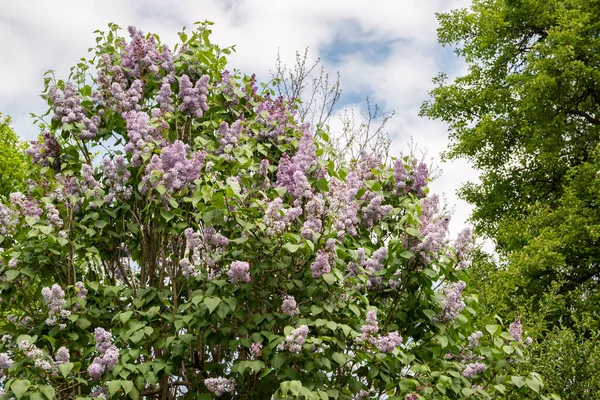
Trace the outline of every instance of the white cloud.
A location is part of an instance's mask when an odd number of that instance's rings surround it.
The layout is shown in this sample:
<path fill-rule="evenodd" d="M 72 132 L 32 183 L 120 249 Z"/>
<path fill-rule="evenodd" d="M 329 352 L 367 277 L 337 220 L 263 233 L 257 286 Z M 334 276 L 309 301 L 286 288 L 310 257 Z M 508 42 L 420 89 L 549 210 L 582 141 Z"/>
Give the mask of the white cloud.
<path fill-rule="evenodd" d="M 373 57 L 368 53 L 353 52 L 338 55 L 335 62 L 325 63 L 327 71 L 341 71 L 343 91 L 362 96 L 368 94 L 386 110 L 396 110 L 396 115 L 390 122 L 388 130 L 395 139 L 392 149 L 397 156 L 412 135 L 420 147 L 429 149 L 431 155 L 438 155 L 447 145 L 446 127 L 442 124 L 417 118 L 418 109 L 431 87 L 431 78 L 446 67 L 440 64 L 440 48 L 436 42 L 436 13 L 469 5 L 469 0 L 343 0 L 232 0 L 178 1 L 152 0 L 141 2 L 130 0 L 103 0 L 85 1 L 65 0 L 54 2 L 33 0 L 26 2 L 5 2 L 0 19 L 0 47 L 4 50 L 0 62 L 0 111 L 11 114 L 17 132 L 31 140 L 38 134 L 31 122 L 29 112 L 45 112 L 44 102 L 37 97 L 42 88 L 42 74 L 49 69 L 56 69 L 58 77 L 67 78 L 69 67 L 87 54 L 87 49 L 95 44 L 93 30 L 105 30 L 109 22 L 114 22 L 124 28 L 132 24 L 147 32 L 155 32 L 167 43 L 178 42 L 177 33 L 184 24 L 191 30 L 195 21 L 208 19 L 215 22 L 213 40 L 223 46 L 236 45 L 237 52 L 230 57 L 230 64 L 248 73 L 256 72 L 259 77 L 269 78 L 269 70 L 274 68 L 278 48 L 285 63 L 293 64 L 295 51 L 310 47 L 312 56 L 339 43 L 369 46 L 384 42 L 388 45 L 381 56 Z M 445 173 L 432 187 L 437 191 L 444 191 L 450 204 L 456 204 L 456 222 L 451 226 L 454 236 L 471 210 L 453 194 L 464 180 L 475 178 L 475 173 L 462 161 L 442 165 Z M 458 71 L 447 71 L 451 76 Z"/>

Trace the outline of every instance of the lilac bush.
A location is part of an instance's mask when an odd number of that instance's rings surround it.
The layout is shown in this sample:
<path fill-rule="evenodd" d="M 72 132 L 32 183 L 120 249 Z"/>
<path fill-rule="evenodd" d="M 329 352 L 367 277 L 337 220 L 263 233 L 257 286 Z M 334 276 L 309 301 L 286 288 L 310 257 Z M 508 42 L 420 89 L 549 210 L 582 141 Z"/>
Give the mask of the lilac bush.
<path fill-rule="evenodd" d="M 510 376 L 510 366 L 524 358 L 525 345 L 516 321 L 506 333 L 498 326 L 474 327 L 477 298 L 463 295 L 471 246 L 470 230 L 462 232 L 454 243 L 448 236 L 448 216 L 440 213 L 437 196 L 428 194 L 428 166 L 406 156 L 385 163 L 365 153 L 356 161 L 333 156 L 327 141 L 316 141 L 317 133 L 297 119 L 296 105 L 276 96 L 267 84 L 261 91 L 255 77 L 225 70 L 229 48 L 221 48 L 209 42 L 209 23 L 201 23 L 195 31 L 180 33 L 181 43 L 171 47 L 131 26 L 128 39 L 122 38 L 116 25 L 99 35 L 93 58 L 75 66 L 68 82 L 49 77 L 44 95 L 51 111 L 40 138 L 28 151 L 33 160 L 28 193 L 14 193 L 0 203 L 0 309 L 9 316 L 0 324 L 0 380 L 5 398 L 262 399 L 296 398 L 319 399 L 381 399 L 504 398 L 505 393 L 540 392 L 542 380 Z"/>

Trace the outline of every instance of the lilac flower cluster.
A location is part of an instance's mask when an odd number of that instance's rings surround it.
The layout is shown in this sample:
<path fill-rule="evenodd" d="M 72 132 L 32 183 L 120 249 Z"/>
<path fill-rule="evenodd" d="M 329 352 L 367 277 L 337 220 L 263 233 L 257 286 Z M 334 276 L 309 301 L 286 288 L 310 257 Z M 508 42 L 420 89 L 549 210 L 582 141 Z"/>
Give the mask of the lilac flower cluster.
<path fill-rule="evenodd" d="M 70 356 L 69 352 L 67 348 L 63 346 L 58 349 L 55 354 L 54 359 L 56 365 L 64 364 L 70 362 Z"/>
<path fill-rule="evenodd" d="M 106 370 L 111 371 L 118 362 L 119 360 L 119 350 L 112 344 L 110 332 L 107 331 L 102 328 L 95 328 L 94 332 L 94 336 L 96 343 L 96 348 L 100 354 L 100 357 L 96 357 L 86 370 L 93 380 L 99 380 Z"/>
<path fill-rule="evenodd" d="M 83 181 L 82 187 L 86 190 L 88 196 L 95 199 L 101 199 L 103 195 L 102 185 L 97 181 L 94 175 L 94 171 L 92 167 L 87 164 L 83 164 L 81 170 Z M 90 203 L 90 207 L 96 207 L 95 203 Z"/>
<path fill-rule="evenodd" d="M 476 375 L 480 373 L 482 373 L 488 368 L 485 364 L 478 362 L 475 363 L 467 364 L 465 368 L 462 373 L 462 374 L 465 378 L 469 379 Z"/>
<path fill-rule="evenodd" d="M 80 100 L 76 86 L 71 82 L 66 82 L 64 91 L 56 86 L 52 87 L 49 92 L 50 98 L 53 104 L 54 115 L 54 119 L 59 121 L 63 124 L 71 124 L 82 123 L 85 127 L 79 132 L 79 137 L 83 140 L 87 140 L 95 138 L 98 133 L 98 128 L 100 121 L 99 117 L 95 116 L 91 119 L 86 116 Z"/>
<path fill-rule="evenodd" d="M 44 287 L 41 292 L 44 299 L 49 308 L 49 316 L 46 320 L 45 323 L 52 326 L 57 324 L 60 320 L 68 318 L 71 314 L 70 310 L 65 309 L 66 303 L 64 290 L 57 284 L 53 284 L 51 288 L 47 287 Z M 59 328 L 63 329 L 67 326 L 61 323 Z"/>
<path fill-rule="evenodd" d="M 221 122 L 216 132 L 218 140 L 221 146 L 220 151 L 228 152 L 232 150 L 237 143 L 241 135 L 242 126 L 241 124 L 241 120 L 236 120 L 230 127 L 227 122 Z"/>
<path fill-rule="evenodd" d="M 110 91 L 112 95 L 110 99 L 110 102 L 114 111 L 122 115 L 133 110 L 138 112 L 142 109 L 140 102 L 143 97 L 143 84 L 141 80 L 138 79 L 133 81 L 130 87 L 126 90 L 126 84 L 121 84 L 113 81 Z"/>
<path fill-rule="evenodd" d="M 307 337 L 309 331 L 307 325 L 302 325 L 292 331 L 287 337 L 286 335 L 285 341 L 280 343 L 277 347 L 278 351 L 286 350 L 291 352 L 298 353 L 302 350 L 302 347 Z"/>
<path fill-rule="evenodd" d="M 479 344 L 479 340 L 483 335 L 484 334 L 480 331 L 477 331 L 473 333 L 468 337 L 468 346 L 471 348 L 476 348 Z"/>
<path fill-rule="evenodd" d="M 204 265 L 210 268 L 214 267 L 216 261 L 210 254 L 222 251 L 229 245 L 229 240 L 218 232 L 213 227 L 203 228 L 203 232 L 196 232 L 191 228 L 185 229 L 184 233 L 186 237 L 186 250 L 184 258 L 179 262 L 182 269 L 182 274 L 187 278 L 197 276 L 199 272 L 196 267 Z M 215 276 L 209 271 L 209 279 Z"/>
<path fill-rule="evenodd" d="M 56 208 L 52 203 L 49 203 L 45 205 L 47 219 L 50 226 L 60 229 L 63 225 L 63 221 L 58 210 Z"/>
<path fill-rule="evenodd" d="M 366 319 L 366 324 L 361 327 L 361 335 L 355 340 L 359 343 L 368 342 L 375 346 L 380 352 L 385 353 L 393 351 L 396 347 L 401 345 L 403 341 L 402 337 L 395 331 L 391 332 L 386 335 L 377 337 L 375 336 L 379 330 L 375 311 L 371 310 L 367 312 Z"/>
<path fill-rule="evenodd" d="M 357 394 L 351 399 L 356 400 L 362 400 L 367 399 L 370 395 L 370 393 L 368 391 L 361 389 L 358 394 Z"/>
<path fill-rule="evenodd" d="M 313 195 L 311 186 L 303 169 L 298 165 L 292 161 L 287 153 L 284 153 L 280 159 L 278 167 L 276 185 L 280 187 L 284 187 L 293 198 L 299 200 L 303 198 L 310 199 Z"/>
<path fill-rule="evenodd" d="M 219 87 L 222 93 L 225 98 L 225 105 L 230 106 L 235 106 L 239 104 L 239 99 L 236 93 L 236 84 L 234 78 L 229 70 L 225 70 L 222 74 L 220 83 Z"/>
<path fill-rule="evenodd" d="M 5 376 L 5 372 L 11 367 L 14 362 L 7 353 L 0 353 L 0 378 L 4 377 Z"/>
<path fill-rule="evenodd" d="M 128 31 L 132 40 L 124 46 L 122 65 L 127 73 L 135 77 L 139 78 L 146 73 L 146 71 L 156 75 L 159 71 L 159 66 L 167 67 L 162 69 L 171 69 L 169 62 L 169 58 L 172 64 L 172 56 L 168 48 L 163 47 L 162 55 L 158 53 L 156 40 L 154 36 L 144 37 L 143 32 L 132 26 L 128 26 Z"/>
<path fill-rule="evenodd" d="M 6 206 L 0 202 L 0 235 L 6 235 L 14 228 L 16 224 L 16 220 L 18 219 L 17 213 Z"/>
<path fill-rule="evenodd" d="M 420 228 L 420 235 L 423 239 L 405 237 L 404 242 L 404 246 L 419 255 L 424 264 L 430 263 L 432 257 L 441 250 L 446 244 L 446 240 L 450 218 L 446 215 L 438 216 L 439 210 L 439 196 L 433 195 L 421 200 L 422 216 L 422 225 Z"/>
<path fill-rule="evenodd" d="M 209 391 L 213 393 L 218 397 L 225 393 L 233 393 L 235 390 L 235 382 L 233 378 L 228 379 L 219 377 L 220 378 L 207 378 L 204 380 L 204 384 Z"/>
<path fill-rule="evenodd" d="M 404 399 L 405 400 L 418 400 L 418 395 L 415 393 L 410 393 L 412 394 L 407 394 Z"/>
<path fill-rule="evenodd" d="M 443 309 L 441 316 L 441 320 L 446 321 L 454 321 L 465 307 L 465 303 L 462 299 L 462 293 L 466 286 L 465 282 L 459 281 L 450 284 L 445 290 L 445 294 L 441 300 Z"/>
<path fill-rule="evenodd" d="M 9 195 L 10 202 L 13 206 L 17 206 L 20 212 L 24 216 L 39 217 L 43 214 L 43 210 L 39 207 L 39 203 L 35 200 L 31 198 L 26 196 L 20 192 L 14 192 Z"/>
<path fill-rule="evenodd" d="M 131 185 L 126 185 L 131 175 L 127 168 L 126 160 L 120 156 L 116 156 L 113 161 L 108 157 L 103 158 L 103 172 L 105 179 L 105 185 L 108 189 L 107 193 L 104 197 L 105 203 L 111 203 L 118 198 L 122 198 L 128 200 L 132 194 L 132 189 Z"/>
<path fill-rule="evenodd" d="M 298 315 L 300 312 L 297 306 L 296 299 L 292 296 L 285 296 L 283 299 L 282 305 L 281 309 L 284 314 L 290 316 Z"/>
<path fill-rule="evenodd" d="M 284 100 L 281 96 L 272 101 L 268 95 L 255 107 L 256 116 L 255 120 L 258 124 L 262 125 L 262 129 L 256 135 L 257 139 L 261 140 L 268 139 L 280 139 L 284 134 L 286 130 L 293 127 L 292 120 L 294 114 L 294 110 L 289 110 Z M 249 130 L 247 134 L 252 134 Z"/>
<path fill-rule="evenodd" d="M 372 227 L 374 223 L 384 218 L 392 211 L 393 207 L 390 205 L 386 205 L 382 206 L 383 198 L 380 196 L 376 195 L 372 197 L 368 205 L 362 209 L 362 215 L 361 222 L 364 226 L 368 228 Z"/>
<path fill-rule="evenodd" d="M 459 263 L 458 264 L 459 268 L 464 269 L 468 268 L 469 257 L 472 247 L 472 233 L 471 229 L 467 227 L 460 232 L 456 240 L 454 245 L 455 249 L 455 253 Z"/>
<path fill-rule="evenodd" d="M 283 201 L 280 197 L 268 203 L 263 221 L 267 229 L 267 233 L 270 235 L 279 235 L 285 232 L 291 223 L 299 217 L 302 213 L 302 209 L 300 206 L 287 209 L 282 209 Z"/>
<path fill-rule="evenodd" d="M 516 320 L 512 322 L 509 327 L 509 334 L 513 337 L 515 341 L 520 342 L 522 341 L 522 326 L 521 322 L 517 319 L 514 319 Z"/>
<path fill-rule="evenodd" d="M 43 351 L 33 344 L 26 340 L 24 340 L 19 343 L 19 349 L 23 352 L 25 356 L 33 361 L 35 366 L 43 370 L 48 373 L 52 373 L 55 368 L 52 364 L 46 357 Z"/>
<path fill-rule="evenodd" d="M 163 78 L 161 86 L 158 94 L 156 98 L 156 102 L 157 102 L 162 112 L 173 112 L 174 108 L 172 105 L 173 102 L 171 85 L 168 78 Z M 154 109 L 153 112 L 153 116 L 157 116 Z"/>
<path fill-rule="evenodd" d="M 394 165 L 394 174 L 395 186 L 397 195 L 402 195 L 411 192 L 419 198 L 426 196 L 424 189 L 427 185 L 427 181 L 429 173 L 426 163 L 418 162 L 413 156 L 409 161 L 409 170 L 407 170 L 407 166 L 401 158 L 396 161 Z"/>
<path fill-rule="evenodd" d="M 311 268 L 313 278 L 318 278 L 323 275 L 331 272 L 331 267 L 329 263 L 329 257 L 328 253 L 324 250 L 319 250 L 316 257 L 315 261 L 310 265 L 310 270 Z"/>
<path fill-rule="evenodd" d="M 198 80 L 194 86 L 188 76 L 184 74 L 181 78 L 180 83 L 180 90 L 179 95 L 182 100 L 182 103 L 179 108 L 180 111 L 186 112 L 198 118 L 201 118 L 204 112 L 208 110 L 207 98 L 209 77 L 208 75 L 204 75 Z"/>
<path fill-rule="evenodd" d="M 99 60 L 97 80 L 97 87 L 99 88 L 92 93 L 92 98 L 97 105 L 104 105 L 111 104 L 116 112 L 121 112 L 114 97 L 114 93 L 112 90 L 114 84 L 118 85 L 121 91 L 127 87 L 127 79 L 123 70 L 120 65 L 114 65 L 115 58 L 108 54 L 103 54 Z M 105 112 L 102 108 L 99 112 Z"/>
<path fill-rule="evenodd" d="M 125 120 L 128 136 L 128 141 L 124 147 L 125 151 L 132 154 L 132 162 L 133 166 L 138 167 L 142 164 L 142 154 L 150 154 L 151 149 L 148 145 L 158 138 L 154 128 L 149 125 L 150 118 L 147 113 L 140 111 L 130 111 L 122 114 Z"/>
<path fill-rule="evenodd" d="M 251 352 L 254 358 L 257 359 L 259 358 L 261 350 L 262 350 L 262 344 L 257 342 L 253 342 L 251 346 Z"/>
<path fill-rule="evenodd" d="M 58 164 L 61 150 L 61 147 L 59 143 L 52 133 L 48 132 L 42 132 L 41 137 L 42 141 L 31 141 L 31 146 L 26 150 L 26 154 L 32 158 L 32 163 L 37 164 L 43 167 L 55 164 Z"/>
<path fill-rule="evenodd" d="M 247 283 L 251 281 L 251 278 L 249 272 L 249 263 L 241 261 L 235 261 L 229 266 L 228 276 L 232 284 L 236 284 L 240 282 L 245 282 Z"/>
<path fill-rule="evenodd" d="M 151 187 L 156 187 L 159 185 L 164 185 L 169 193 L 172 193 L 183 188 L 192 183 L 199 178 L 201 169 L 204 163 L 205 156 L 204 152 L 197 152 L 192 154 L 191 158 L 187 158 L 189 147 L 180 140 L 176 140 L 173 144 L 163 147 L 160 156 L 155 154 L 145 169 L 145 175 L 141 178 L 145 184 L 141 192 L 147 193 Z"/>
<path fill-rule="evenodd" d="M 79 281 L 75 283 L 76 295 L 78 297 L 84 300 L 86 299 L 88 292 L 88 291 L 85 287 L 84 283 L 80 281 Z"/>
<path fill-rule="evenodd" d="M 352 187 L 336 178 L 331 178 L 329 182 L 329 191 L 325 197 L 328 204 L 327 212 L 333 219 L 335 229 L 337 230 L 340 237 L 347 233 L 355 237 L 358 233 L 356 226 L 358 223 L 358 215 L 359 206 L 355 199 L 358 188 Z"/>

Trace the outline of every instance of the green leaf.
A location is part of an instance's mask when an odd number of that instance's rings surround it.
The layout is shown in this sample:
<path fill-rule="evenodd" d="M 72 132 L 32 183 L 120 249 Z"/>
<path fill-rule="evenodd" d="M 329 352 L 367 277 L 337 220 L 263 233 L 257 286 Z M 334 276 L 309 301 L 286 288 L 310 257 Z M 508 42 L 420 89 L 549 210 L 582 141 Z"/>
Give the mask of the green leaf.
<path fill-rule="evenodd" d="M 131 381 L 121 381 L 121 386 L 124 390 L 125 392 L 125 394 L 129 394 L 134 387 L 134 383 Z"/>
<path fill-rule="evenodd" d="M 74 366 L 74 364 L 70 362 L 68 363 L 61 364 L 58 366 L 61 373 L 65 378 L 68 377 Z"/>
<path fill-rule="evenodd" d="M 56 392 L 54 388 L 52 386 L 48 385 L 39 385 L 38 388 L 44 395 L 48 400 L 54 400 L 56 397 Z"/>
<path fill-rule="evenodd" d="M 522 377 L 518 376 L 512 376 L 511 379 L 512 383 L 519 388 L 521 388 L 524 384 L 525 386 L 525 381 Z"/>
<path fill-rule="evenodd" d="M 537 379 L 533 379 L 527 378 L 525 381 L 526 385 L 531 389 L 537 393 L 539 393 L 540 387 L 540 383 Z"/>
<path fill-rule="evenodd" d="M 353 311 L 356 316 L 360 316 L 361 314 L 361 313 L 358 307 L 354 304 L 350 304 L 349 307 L 351 311 Z"/>
<path fill-rule="evenodd" d="M 407 227 L 405 230 L 406 233 L 412 236 L 416 236 L 415 237 L 419 236 L 420 232 L 415 228 L 411 227 Z"/>
<path fill-rule="evenodd" d="M 120 390 L 121 386 L 121 381 L 117 380 L 113 380 L 108 382 L 107 383 L 108 391 L 110 396 L 112 396 Z"/>
<path fill-rule="evenodd" d="M 156 187 L 156 191 L 161 195 L 163 195 L 165 194 L 167 190 L 165 186 L 161 184 Z"/>
<path fill-rule="evenodd" d="M 163 209 L 161 209 L 160 213 L 163 218 L 168 222 L 169 221 L 173 218 L 174 218 L 174 213 L 170 211 Z"/>
<path fill-rule="evenodd" d="M 133 311 L 126 311 L 119 314 L 119 318 L 124 325 L 129 319 L 130 319 L 133 314 Z"/>
<path fill-rule="evenodd" d="M 323 280 L 330 286 L 334 284 L 336 280 L 336 279 L 335 275 L 331 273 L 327 273 L 322 275 Z"/>
<path fill-rule="evenodd" d="M 315 316 L 323 312 L 323 308 L 313 304 L 312 306 L 311 304 L 311 312 L 313 316 Z"/>
<path fill-rule="evenodd" d="M 294 253 L 299 250 L 300 246 L 296 244 L 291 244 L 293 243 L 286 242 L 283 247 L 285 248 L 292 253 Z"/>
<path fill-rule="evenodd" d="M 332 359 L 335 361 L 340 365 L 344 365 L 346 363 L 347 359 L 346 355 L 342 354 L 344 353 L 335 352 L 334 354 L 333 352 Z"/>
<path fill-rule="evenodd" d="M 87 319 L 82 317 L 76 320 L 78 321 L 75 322 L 77 326 L 84 330 L 88 328 L 91 324 L 91 322 Z"/>
<path fill-rule="evenodd" d="M 94 226 L 100 229 L 103 229 L 108 223 L 107 221 L 103 220 L 97 220 L 94 224 Z"/>
<path fill-rule="evenodd" d="M 26 393 L 30 386 L 30 381 L 25 379 L 17 379 L 12 382 L 10 386 L 11 391 L 15 394 L 16 398 L 19 399 Z"/>
<path fill-rule="evenodd" d="M 208 309 L 210 314 L 214 311 L 221 302 L 221 299 L 217 297 L 205 297 L 203 301 L 205 305 L 206 305 Z"/>
<path fill-rule="evenodd" d="M 500 328 L 500 326 L 498 325 L 486 325 L 485 328 L 491 335 L 495 335 L 495 334 Z"/>

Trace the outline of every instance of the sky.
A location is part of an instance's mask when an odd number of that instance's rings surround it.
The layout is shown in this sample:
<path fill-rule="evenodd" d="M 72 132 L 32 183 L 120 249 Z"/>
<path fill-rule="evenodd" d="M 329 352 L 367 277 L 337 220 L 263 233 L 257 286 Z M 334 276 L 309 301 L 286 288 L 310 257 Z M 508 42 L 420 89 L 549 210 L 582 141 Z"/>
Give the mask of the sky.
<path fill-rule="evenodd" d="M 278 52 L 284 64 L 293 65 L 296 52 L 307 48 L 310 61 L 320 58 L 326 71 L 334 75 L 339 70 L 343 95 L 331 121 L 333 132 L 339 126 L 338 119 L 345 109 L 354 110 L 357 115 L 365 109 L 367 96 L 384 111 L 396 113 L 386 126 L 392 142 L 390 155 L 395 157 L 408 152 L 408 144 L 412 138 L 419 149 L 425 150 L 436 166 L 442 169 L 442 175 L 430 185 L 431 191 L 443 195 L 454 212 L 449 232 L 454 237 L 467 223 L 472 207 L 456 197 L 456 191 L 464 182 L 477 180 L 477 174 L 465 161 L 441 162 L 439 155 L 448 145 L 447 128 L 444 123 L 420 118 L 417 112 L 433 87 L 432 78 L 442 71 L 451 78 L 463 74 L 467 67 L 450 49 L 441 47 L 436 41 L 437 13 L 470 6 L 469 0 L 202 0 L 182 0 L 175 2 L 163 0 L 130 1 L 126 0 L 62 0 L 58 2 L 43 0 L 3 2 L 0 17 L 0 112 L 12 116 L 14 130 L 26 140 L 34 140 L 39 133 L 29 114 L 43 114 L 47 108 L 39 96 L 43 88 L 43 73 L 53 69 L 58 79 L 67 79 L 70 67 L 89 54 L 87 49 L 95 45 L 95 30 L 106 30 L 110 21 L 124 28 L 122 35 L 127 36 L 126 27 L 132 24 L 143 31 L 159 34 L 162 42 L 172 46 L 179 41 L 177 34 L 183 27 L 192 28 L 195 21 L 214 21 L 212 41 L 223 47 L 235 45 L 237 50 L 229 59 L 230 69 L 236 68 L 247 74 L 256 73 L 260 80 L 268 80 L 275 67 Z"/>

